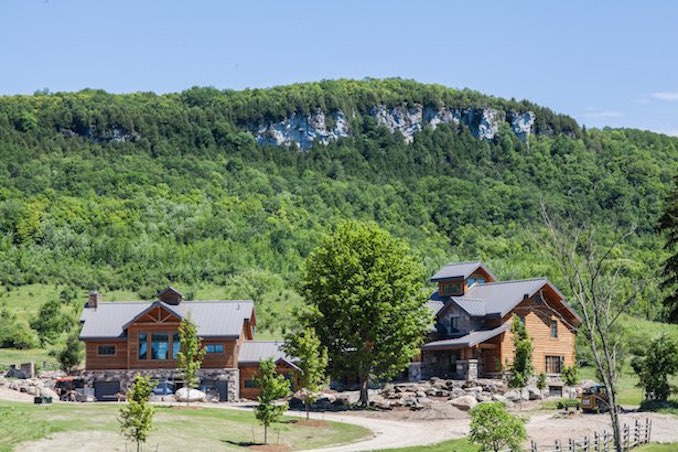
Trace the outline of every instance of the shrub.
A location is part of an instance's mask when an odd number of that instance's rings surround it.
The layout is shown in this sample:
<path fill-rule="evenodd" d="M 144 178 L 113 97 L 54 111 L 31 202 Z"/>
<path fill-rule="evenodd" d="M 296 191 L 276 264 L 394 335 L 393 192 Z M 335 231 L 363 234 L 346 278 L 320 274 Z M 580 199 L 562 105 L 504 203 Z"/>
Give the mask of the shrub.
<path fill-rule="evenodd" d="M 519 450 L 522 442 L 527 439 L 527 436 L 523 420 L 519 417 L 510 414 L 503 403 L 497 402 L 485 402 L 477 405 L 471 410 L 470 441 L 477 444 L 481 445 L 482 450 L 492 450 L 497 451 L 506 448 L 513 450 Z"/>
<path fill-rule="evenodd" d="M 37 341 L 35 335 L 28 325 L 18 320 L 15 315 L 11 313 L 5 308 L 0 313 L 0 348 L 6 348 L 27 349 L 37 347 Z"/>
<path fill-rule="evenodd" d="M 546 387 L 546 376 L 542 371 L 537 378 L 536 385 L 536 387 L 540 390 L 544 390 Z"/>
<path fill-rule="evenodd" d="M 573 386 L 578 384 L 580 380 L 577 367 L 575 366 L 567 367 L 569 366 L 564 366 L 561 374 L 564 381 L 567 386 Z"/>
<path fill-rule="evenodd" d="M 579 410 L 581 406 L 580 403 L 579 399 L 563 398 L 558 401 L 557 406 L 558 409 L 564 409 L 568 410 L 570 408 L 574 408 L 578 410 Z"/>
<path fill-rule="evenodd" d="M 637 358 L 632 361 L 632 367 L 639 377 L 639 381 L 638 385 L 644 388 L 645 394 L 645 398 L 649 400 L 666 401 L 670 397 L 672 388 L 668 380 L 668 376 L 678 373 L 678 340 L 666 334 L 663 334 L 652 341 L 647 349 L 645 357 L 641 358 Z"/>

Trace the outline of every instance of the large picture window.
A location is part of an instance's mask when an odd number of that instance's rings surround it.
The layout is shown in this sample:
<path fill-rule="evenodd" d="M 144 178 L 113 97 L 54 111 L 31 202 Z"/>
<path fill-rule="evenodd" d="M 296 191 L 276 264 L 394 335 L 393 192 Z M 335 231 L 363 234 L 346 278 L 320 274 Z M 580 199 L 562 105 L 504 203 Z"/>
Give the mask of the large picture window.
<path fill-rule="evenodd" d="M 179 333 L 174 333 L 172 337 L 172 359 L 176 360 L 178 359 L 178 355 L 180 351 L 180 338 Z"/>
<path fill-rule="evenodd" d="M 155 360 L 164 360 L 168 359 L 169 345 L 169 335 L 166 333 L 152 333 L 151 354 L 151 358 Z"/>
<path fill-rule="evenodd" d="M 139 360 L 143 360 L 147 358 L 147 334 L 145 333 L 139 333 L 138 336 L 138 358 Z"/>

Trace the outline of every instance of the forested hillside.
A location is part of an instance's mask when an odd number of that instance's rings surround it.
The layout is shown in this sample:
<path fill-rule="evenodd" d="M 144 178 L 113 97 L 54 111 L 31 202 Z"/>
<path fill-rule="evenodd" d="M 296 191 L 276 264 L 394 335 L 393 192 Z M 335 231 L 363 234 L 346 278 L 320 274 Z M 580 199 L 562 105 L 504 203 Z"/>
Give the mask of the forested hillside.
<path fill-rule="evenodd" d="M 546 275 L 558 282 L 557 266 L 542 246 L 541 205 L 577 224 L 591 224 L 600 230 L 602 241 L 616 228 L 637 224 L 639 232 L 617 257 L 626 263 L 623 285 L 658 275 L 665 256 L 656 228 L 678 167 L 678 139 L 638 130 L 583 130 L 574 120 L 533 104 L 401 80 L 342 80 L 247 91 L 223 91 L 198 87 L 177 94 L 157 95 L 150 93 L 114 95 L 96 91 L 0 97 L 0 285 L 0 300 L 27 283 L 81 290 L 97 287 L 102 291 L 124 290 L 146 299 L 169 282 L 191 294 L 203 287 L 222 297 L 255 298 L 266 329 L 282 326 L 285 308 L 299 301 L 294 290 L 299 267 L 322 233 L 342 218 L 373 220 L 409 242 L 431 273 L 446 261 L 481 258 L 502 278 Z M 533 111 L 535 118 L 531 133 L 524 141 L 503 121 L 492 140 L 478 139 L 466 124 L 442 124 L 417 131 L 411 143 L 378 122 L 369 112 L 376 106 L 492 108 L 505 113 Z M 324 145 L 316 143 L 305 149 L 257 144 L 252 125 L 283 120 L 295 114 L 310 114 L 317 110 L 344 113 L 350 126 L 346 134 Z M 660 315 L 660 295 L 653 283 L 636 308 L 640 315 L 653 319 Z"/>

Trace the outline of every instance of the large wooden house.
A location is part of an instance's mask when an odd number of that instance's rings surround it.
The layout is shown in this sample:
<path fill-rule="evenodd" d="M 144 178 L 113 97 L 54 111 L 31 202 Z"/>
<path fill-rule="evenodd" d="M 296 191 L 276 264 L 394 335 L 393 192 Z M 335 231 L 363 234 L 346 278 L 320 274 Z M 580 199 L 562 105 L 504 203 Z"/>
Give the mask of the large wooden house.
<path fill-rule="evenodd" d="M 279 343 L 254 341 L 256 318 L 253 301 L 247 300 L 185 301 L 181 292 L 169 287 L 159 293 L 155 301 L 102 302 L 99 292 L 91 292 L 81 317 L 82 328 L 80 338 L 85 344 L 85 368 L 83 375 L 94 388 L 97 399 L 104 399 L 122 391 L 136 374 L 147 375 L 158 381 L 168 381 L 177 388 L 182 384 L 181 374 L 177 369 L 177 356 L 181 347 L 178 331 L 181 321 L 187 317 L 197 326 L 198 334 L 207 352 L 199 373 L 202 387 L 215 390 L 221 399 L 231 401 L 244 397 L 254 398 L 258 393 L 254 380 L 260 360 L 274 357 L 278 371 L 293 379 L 298 369 L 293 360 L 281 351 Z"/>
<path fill-rule="evenodd" d="M 560 374 L 564 366 L 572 366 L 575 362 L 575 335 L 577 327 L 581 324 L 581 318 L 566 302 L 562 293 L 546 278 L 505 281 L 497 281 L 493 274 L 480 262 L 465 262 L 446 265 L 430 279 L 439 285 L 427 304 L 435 318 L 435 325 L 421 349 L 420 361 L 414 363 L 410 370 L 410 377 L 414 379 L 433 376 L 471 379 L 498 376 L 512 363 L 514 351 L 511 323 L 514 314 L 524 323 L 533 343 L 532 362 L 535 372 L 550 375 Z"/>

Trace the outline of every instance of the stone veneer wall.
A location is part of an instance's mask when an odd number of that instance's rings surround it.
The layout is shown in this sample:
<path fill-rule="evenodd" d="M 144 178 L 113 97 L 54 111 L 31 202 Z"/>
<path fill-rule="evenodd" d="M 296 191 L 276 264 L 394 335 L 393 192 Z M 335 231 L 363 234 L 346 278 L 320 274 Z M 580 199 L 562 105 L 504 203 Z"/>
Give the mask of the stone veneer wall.
<path fill-rule="evenodd" d="M 94 381 L 120 381 L 121 391 L 125 391 L 136 375 L 148 376 L 152 379 L 178 381 L 182 381 L 182 377 L 181 372 L 176 369 L 148 369 L 130 370 L 123 369 L 119 370 L 92 370 L 82 371 L 80 375 L 85 381 L 86 386 L 93 387 Z M 239 381 L 239 369 L 235 368 L 228 368 L 224 369 L 201 369 L 197 372 L 200 379 L 226 381 L 228 381 L 228 401 L 237 401 L 240 397 L 239 390 L 240 386 Z"/>

